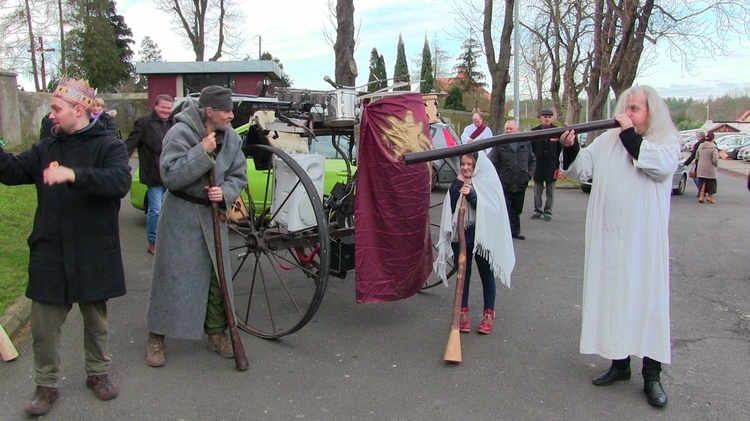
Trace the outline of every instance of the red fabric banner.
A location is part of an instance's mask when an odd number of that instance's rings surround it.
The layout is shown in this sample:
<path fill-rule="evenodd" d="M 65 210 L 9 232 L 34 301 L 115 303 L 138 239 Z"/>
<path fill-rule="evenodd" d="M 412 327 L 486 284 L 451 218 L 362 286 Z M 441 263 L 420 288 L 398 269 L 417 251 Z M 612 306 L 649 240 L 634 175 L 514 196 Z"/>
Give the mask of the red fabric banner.
<path fill-rule="evenodd" d="M 387 97 L 364 105 L 361 125 L 355 205 L 355 229 L 356 251 L 355 259 L 356 299 L 358 303 L 393 301 L 410 297 L 420 290 L 429 276 L 432 268 L 432 256 L 429 224 L 430 178 L 429 164 L 403 165 L 403 153 L 432 149 L 429 122 L 421 94 L 408 93 Z"/>

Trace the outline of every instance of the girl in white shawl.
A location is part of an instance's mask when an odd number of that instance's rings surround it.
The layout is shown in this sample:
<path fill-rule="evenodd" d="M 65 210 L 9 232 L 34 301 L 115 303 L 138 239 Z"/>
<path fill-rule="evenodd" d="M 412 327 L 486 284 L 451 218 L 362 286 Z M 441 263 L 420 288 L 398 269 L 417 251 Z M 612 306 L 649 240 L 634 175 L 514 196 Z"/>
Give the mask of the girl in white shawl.
<path fill-rule="evenodd" d="M 456 232 L 458 210 L 461 204 L 459 199 L 462 195 L 466 197 L 465 236 L 468 251 L 474 256 L 483 286 L 484 312 L 477 332 L 483 334 L 491 333 L 495 315 L 494 307 L 496 291 L 496 280 L 500 280 L 504 285 L 510 287 L 510 275 L 515 263 L 515 259 L 509 225 L 497 221 L 508 221 L 507 213 L 502 187 L 494 168 L 484 153 L 476 155 L 471 154 L 460 156 L 460 173 L 451 185 L 444 201 L 437 260 L 434 265 L 435 270 L 442 279 L 446 281 L 447 263 L 449 258 L 454 257 L 454 264 L 457 268 L 458 244 L 458 236 Z M 471 332 L 468 303 L 472 259 L 468 258 L 464 286 L 459 331 L 464 332 Z"/>

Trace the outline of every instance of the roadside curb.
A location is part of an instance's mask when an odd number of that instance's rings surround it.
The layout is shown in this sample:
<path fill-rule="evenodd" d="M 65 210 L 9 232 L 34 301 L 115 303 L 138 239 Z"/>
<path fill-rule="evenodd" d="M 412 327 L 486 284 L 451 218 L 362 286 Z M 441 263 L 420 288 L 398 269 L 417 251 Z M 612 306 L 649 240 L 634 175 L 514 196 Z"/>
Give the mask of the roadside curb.
<path fill-rule="evenodd" d="M 2 325 L 9 337 L 13 338 L 20 333 L 21 330 L 29 320 L 31 307 L 31 300 L 24 295 L 22 295 L 16 302 L 6 309 L 5 313 L 0 318 L 0 325 Z"/>

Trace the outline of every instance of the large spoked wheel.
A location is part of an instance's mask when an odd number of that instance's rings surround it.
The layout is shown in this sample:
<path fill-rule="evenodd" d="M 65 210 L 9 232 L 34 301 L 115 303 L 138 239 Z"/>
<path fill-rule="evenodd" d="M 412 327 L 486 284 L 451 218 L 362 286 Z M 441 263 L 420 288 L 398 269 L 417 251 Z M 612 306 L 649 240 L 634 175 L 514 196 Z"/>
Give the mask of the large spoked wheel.
<path fill-rule="evenodd" d="M 444 192 L 439 191 L 435 194 L 439 195 L 439 199 L 431 201 L 429 213 L 433 255 L 433 261 L 437 260 L 437 245 L 439 240 L 440 222 L 443 205 Z M 433 273 L 427 281 L 422 290 L 426 290 L 442 284 L 442 280 Z M 446 277 L 450 280 L 453 276 L 454 277 L 457 271 L 452 260 L 448 261 L 449 269 Z M 434 192 L 440 188 L 436 188 L 433 192 Z"/>
<path fill-rule="evenodd" d="M 248 151 L 272 152 L 278 159 L 274 160 L 275 169 L 255 172 L 246 191 L 246 207 L 241 218 L 235 218 L 230 225 L 230 248 L 232 255 L 234 301 L 238 327 L 249 333 L 262 338 L 276 338 L 295 332 L 307 324 L 315 314 L 325 293 L 330 265 L 328 225 L 321 198 L 312 180 L 299 164 L 287 154 L 273 147 L 262 145 L 249 146 Z M 282 188 L 275 187 L 273 171 L 285 174 L 286 186 Z M 265 183 L 258 183 L 262 173 L 265 178 Z M 293 222 L 294 217 L 298 217 L 297 222 Z"/>

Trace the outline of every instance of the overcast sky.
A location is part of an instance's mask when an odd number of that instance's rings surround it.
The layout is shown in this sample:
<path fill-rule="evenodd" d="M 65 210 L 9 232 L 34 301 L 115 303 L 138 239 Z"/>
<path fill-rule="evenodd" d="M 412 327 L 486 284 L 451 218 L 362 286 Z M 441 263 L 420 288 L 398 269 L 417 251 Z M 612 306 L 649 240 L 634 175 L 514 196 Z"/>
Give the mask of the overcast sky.
<path fill-rule="evenodd" d="M 327 15 L 326 0 L 281 1 L 289 6 L 272 8 L 268 2 L 240 1 L 246 15 L 245 44 L 238 52 L 239 59 L 248 56 L 258 58 L 258 35 L 263 49 L 282 61 L 296 88 L 328 90 L 332 88 L 322 80 L 325 75 L 334 76 L 334 54 L 323 35 L 324 26 L 333 33 Z M 399 33 L 403 36 L 410 71 L 415 72 L 413 60 L 420 56 L 426 35 L 432 45 L 437 36 L 439 48 L 446 50 L 451 59 L 447 69 L 453 68 L 462 42 L 451 37 L 459 32 L 453 0 L 355 0 L 355 24 L 359 31 L 359 43 L 355 55 L 360 74 L 356 84 L 361 85 L 367 82 L 370 50 L 374 47 L 384 56 L 388 75 L 392 77 L 396 55 L 396 49 Z M 693 63 L 694 75 L 682 73 L 680 63 L 672 63 L 661 54 L 662 59 L 651 68 L 643 70 L 635 83 L 652 85 L 664 96 L 674 96 L 702 98 L 750 88 L 750 44 L 746 39 L 733 55 L 713 62 L 704 60 Z M 185 41 L 172 30 L 166 15 L 154 8 L 152 0 L 118 0 L 117 7 L 134 34 L 136 58 L 143 38 L 148 35 L 157 43 L 166 61 L 194 61 L 195 56 Z M 508 96 L 512 97 L 512 84 L 508 89 Z M 207 48 L 206 56 L 210 56 L 214 52 Z"/>

